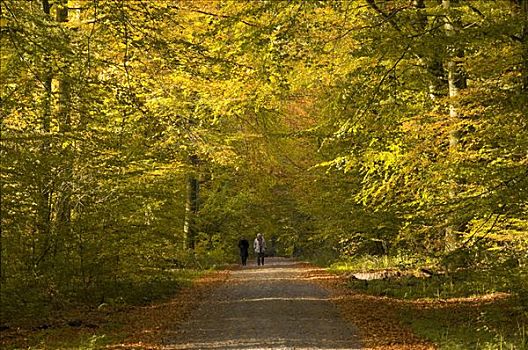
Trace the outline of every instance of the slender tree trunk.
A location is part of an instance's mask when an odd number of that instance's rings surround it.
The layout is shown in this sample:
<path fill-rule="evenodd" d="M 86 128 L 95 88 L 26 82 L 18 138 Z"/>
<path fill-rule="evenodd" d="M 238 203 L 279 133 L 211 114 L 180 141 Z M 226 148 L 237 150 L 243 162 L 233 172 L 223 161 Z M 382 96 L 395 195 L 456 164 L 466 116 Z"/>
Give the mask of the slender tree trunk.
<path fill-rule="evenodd" d="M 193 175 L 189 175 L 187 179 L 186 189 L 187 193 L 185 215 L 184 231 L 185 239 L 185 247 L 188 249 L 195 249 L 196 230 L 195 223 L 195 218 L 197 211 L 197 206 L 199 191 L 199 183 L 197 178 Z"/>
<path fill-rule="evenodd" d="M 52 67 L 52 57 L 47 54 L 43 58 L 43 71 L 41 80 L 44 86 L 42 101 L 42 127 L 43 139 L 40 152 L 40 164 L 39 203 L 37 207 L 37 223 L 36 228 L 38 241 L 33 256 L 33 266 L 37 267 L 51 255 L 56 256 L 62 247 L 61 243 L 69 230 L 71 211 L 71 185 L 72 164 L 71 146 L 64 142 L 65 138 L 59 140 L 54 147 L 51 138 L 51 131 L 52 119 L 56 118 L 59 131 L 63 136 L 67 136 L 71 129 L 70 107 L 71 101 L 71 90 L 67 63 L 62 65 L 63 69 L 55 71 Z M 51 3 L 47 0 L 42 0 L 42 9 L 44 14 L 49 20 L 58 23 L 68 22 L 68 13 L 67 0 L 62 0 Z M 59 172 L 55 174 L 52 173 L 51 154 L 60 155 L 62 160 L 54 166 Z"/>
<path fill-rule="evenodd" d="M 196 232 L 196 215 L 198 211 L 199 195 L 199 181 L 196 175 L 192 172 L 187 176 L 186 183 L 186 200 L 185 209 L 184 232 L 184 248 L 193 250 L 195 248 Z M 198 157 L 194 156 L 191 156 L 191 163 L 194 169 L 197 167 L 199 162 Z"/>
<path fill-rule="evenodd" d="M 62 70 L 58 75 L 57 85 L 58 97 L 58 107 L 57 105 L 58 117 L 59 131 L 63 139 L 62 156 L 63 161 L 62 168 L 63 176 L 61 176 L 62 180 L 57 200 L 57 223 L 61 232 L 68 231 L 71 219 L 71 201 L 73 166 L 73 155 L 71 143 L 69 139 L 71 130 L 71 89 L 70 74 L 68 64 L 64 64 Z M 64 23 L 68 21 L 68 12 L 67 1 L 57 2 L 56 17 L 57 23 Z"/>
<path fill-rule="evenodd" d="M 42 96 L 41 109 L 42 116 L 41 121 L 41 125 L 43 137 L 40 149 L 40 168 L 38 172 L 39 176 L 38 190 L 37 194 L 38 198 L 36 212 L 36 235 L 33 239 L 32 246 L 34 247 L 31 258 L 32 268 L 36 268 L 48 253 L 51 242 L 51 209 L 52 187 L 51 167 L 49 163 L 49 156 L 51 149 L 51 141 L 50 137 L 52 112 L 52 87 L 53 73 L 51 67 L 51 57 L 46 54 L 43 58 L 43 62 L 44 66 L 41 80 L 43 84 L 44 91 Z M 42 9 L 45 16 L 51 17 L 51 6 L 48 0 L 42 0 Z"/>
<path fill-rule="evenodd" d="M 528 0 L 515 0 L 516 11 L 521 23 L 523 23 L 521 30 L 520 40 L 521 44 L 521 60 L 522 58 L 521 85 L 522 91 L 528 92 Z"/>
<path fill-rule="evenodd" d="M 449 105 L 449 115 L 451 120 L 454 121 L 458 115 L 457 109 L 454 101 L 459 93 L 457 86 L 455 83 L 456 71 L 456 63 L 452 54 L 450 56 L 447 63 L 448 85 L 448 91 L 450 100 Z M 453 24 L 453 20 L 449 15 L 451 8 L 451 0 L 442 0 L 442 4 L 447 14 L 444 26 L 447 37 L 455 37 L 456 35 L 455 29 Z M 456 242 L 457 240 L 454 225 L 448 221 L 445 231 L 445 251 L 452 251 L 456 246 Z M 451 131 L 449 135 L 449 144 L 450 148 L 455 148 L 459 141 L 456 135 L 456 131 Z M 454 181 L 450 181 L 449 197 L 452 201 L 456 195 L 456 185 Z M 454 48 L 450 47 L 448 51 L 452 52 Z"/>
<path fill-rule="evenodd" d="M 449 112 L 450 120 L 455 123 L 459 117 L 459 105 L 458 98 L 460 94 L 460 90 L 466 88 L 466 75 L 461 63 L 464 56 L 464 50 L 457 47 L 454 43 L 461 28 L 460 20 L 453 13 L 453 7 L 458 4 L 458 0 L 442 0 L 442 4 L 446 14 L 444 27 L 447 37 L 451 39 L 451 44 L 448 48 L 448 61 L 446 62 L 448 78 L 449 106 Z M 451 219 L 446 228 L 446 234 L 445 245 L 447 252 L 456 248 L 458 240 L 456 223 Z M 451 150 L 455 150 L 459 145 L 460 138 L 459 134 L 459 130 L 452 130 L 449 135 L 449 146 Z M 456 200 L 458 184 L 455 179 L 451 179 L 450 183 L 449 196 L 451 201 Z"/>
<path fill-rule="evenodd" d="M 448 82 L 448 88 L 450 100 L 450 117 L 454 118 L 458 118 L 458 104 L 455 99 L 460 95 L 460 90 L 466 88 L 467 84 L 466 82 L 465 71 L 461 65 L 461 61 L 464 57 L 464 51 L 459 48 L 453 46 L 449 48 L 449 56 L 447 64 Z M 443 6 L 447 14 L 444 27 L 446 34 L 449 38 L 456 39 L 461 27 L 460 20 L 451 15 L 453 6 L 459 3 L 457 0 L 442 0 Z M 458 138 L 449 141 L 451 145 L 458 143 Z"/>

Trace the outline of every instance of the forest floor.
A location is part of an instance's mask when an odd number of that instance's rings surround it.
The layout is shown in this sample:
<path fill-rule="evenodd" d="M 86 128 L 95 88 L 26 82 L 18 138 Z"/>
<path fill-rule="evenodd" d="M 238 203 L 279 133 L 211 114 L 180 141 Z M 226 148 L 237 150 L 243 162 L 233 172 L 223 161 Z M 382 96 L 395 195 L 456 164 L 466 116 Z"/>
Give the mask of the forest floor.
<path fill-rule="evenodd" d="M 32 331 L 7 334 L 0 343 L 9 348 L 51 349 L 55 348 L 112 349 L 377 349 L 405 350 L 434 349 L 434 347 L 419 339 L 403 324 L 398 319 L 399 306 L 385 298 L 378 298 L 356 293 L 346 288 L 340 278 L 310 265 L 279 258 L 270 258 L 263 267 L 252 265 L 214 273 L 198 279 L 192 286 L 182 290 L 171 300 L 96 316 L 88 313 L 80 317 L 77 327 Z"/>
<path fill-rule="evenodd" d="M 140 319 L 140 330 L 127 332 L 132 335 L 120 343 L 108 346 L 113 349 L 143 348 L 154 349 L 343 349 L 412 350 L 434 349 L 434 347 L 415 336 L 410 329 L 399 321 L 400 306 L 387 298 L 376 297 L 355 293 L 346 287 L 343 278 L 311 265 L 282 258 L 269 258 L 264 267 L 257 267 L 254 263 L 228 271 L 223 272 L 215 277 L 202 279 L 192 289 L 180 294 L 177 305 L 185 307 L 186 315 L 176 315 L 172 322 L 165 319 L 161 322 L 155 315 L 148 317 L 157 327 L 148 326 Z M 174 309 L 169 308 L 158 312 L 159 316 L 174 314 Z"/>
<path fill-rule="evenodd" d="M 75 316 L 76 322 L 46 329 L 35 329 L 1 332 L 0 344 L 9 348 L 54 349 L 100 349 L 269 349 L 433 349 L 434 347 L 420 340 L 404 325 L 399 322 L 396 315 L 397 306 L 384 298 L 378 298 L 356 293 L 345 287 L 343 279 L 310 265 L 282 258 L 268 258 L 265 266 L 257 267 L 253 262 L 247 266 L 212 273 L 200 278 L 190 287 L 182 289 L 173 299 L 142 307 L 131 307 L 120 310 L 86 312 Z"/>

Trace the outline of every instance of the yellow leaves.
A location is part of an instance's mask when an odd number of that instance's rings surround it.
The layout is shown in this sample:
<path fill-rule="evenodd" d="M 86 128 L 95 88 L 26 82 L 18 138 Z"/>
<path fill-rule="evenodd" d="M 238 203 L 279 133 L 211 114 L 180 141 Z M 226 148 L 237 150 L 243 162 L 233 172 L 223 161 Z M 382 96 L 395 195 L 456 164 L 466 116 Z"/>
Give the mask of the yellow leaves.
<path fill-rule="evenodd" d="M 493 246 L 488 249 L 491 251 L 496 250 L 501 251 L 511 248 L 507 245 L 501 245 L 500 242 L 518 244 L 528 244 L 528 221 L 512 218 L 505 220 L 498 214 L 495 215 L 488 215 L 487 217 L 480 219 L 474 219 L 470 221 L 469 225 L 470 231 L 464 234 L 465 239 L 480 239 L 485 238 L 500 244 L 497 246 Z M 498 207 L 504 207 L 499 202 Z"/>
<path fill-rule="evenodd" d="M 239 158 L 236 152 L 233 148 L 229 147 L 214 147 L 214 148 L 207 146 L 203 146 L 205 147 L 201 147 L 203 151 L 207 152 L 210 161 L 219 165 L 226 166 L 234 165 Z"/>

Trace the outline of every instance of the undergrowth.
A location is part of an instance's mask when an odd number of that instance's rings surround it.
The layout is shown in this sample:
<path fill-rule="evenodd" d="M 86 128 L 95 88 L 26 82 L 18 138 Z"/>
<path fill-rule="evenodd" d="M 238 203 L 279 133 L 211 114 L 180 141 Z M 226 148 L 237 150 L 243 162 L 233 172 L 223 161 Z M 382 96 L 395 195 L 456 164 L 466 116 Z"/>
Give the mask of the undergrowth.
<path fill-rule="evenodd" d="M 135 310 L 149 310 L 151 305 L 161 305 L 170 300 L 183 288 L 191 285 L 192 281 L 204 274 L 206 270 L 180 269 L 143 269 L 126 279 L 119 279 L 89 291 L 91 295 L 89 300 L 81 296 L 70 295 L 68 300 L 56 300 L 52 303 L 41 295 L 28 299 L 27 292 L 21 294 L 20 298 L 24 298 L 25 305 L 18 300 L 9 300 L 18 304 L 18 309 L 8 302 L 3 303 L 3 312 L 2 329 L 0 329 L 0 348 L 10 349 L 27 348 L 46 348 L 99 349 L 123 337 L 122 329 L 125 325 L 124 317 Z"/>
<path fill-rule="evenodd" d="M 201 275 L 203 271 L 187 269 L 173 269 L 167 270 L 151 269 L 147 270 L 143 269 L 132 275 L 94 284 L 76 293 L 66 290 L 54 290 L 42 294 L 42 289 L 29 287 L 25 290 L 10 290 L 5 287 L 2 291 L 2 317 L 1 324 L 3 328 L 27 327 L 32 328 L 49 328 L 56 322 L 56 318 L 62 318 L 71 313 L 75 314 L 76 310 L 115 310 L 135 306 L 146 305 L 152 302 L 168 298 L 178 292 L 181 288 L 189 285 L 193 279 Z"/>

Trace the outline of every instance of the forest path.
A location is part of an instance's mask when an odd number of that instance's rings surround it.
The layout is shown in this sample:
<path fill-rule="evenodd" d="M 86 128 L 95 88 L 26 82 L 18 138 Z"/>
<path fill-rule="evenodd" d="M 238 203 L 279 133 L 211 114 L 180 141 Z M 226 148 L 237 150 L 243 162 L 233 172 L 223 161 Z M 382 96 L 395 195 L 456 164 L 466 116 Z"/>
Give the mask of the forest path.
<path fill-rule="evenodd" d="M 216 289 L 193 311 L 188 319 L 171 332 L 163 341 L 165 349 L 356 349 L 360 349 L 357 333 L 341 316 L 337 307 L 332 303 L 329 292 L 319 285 L 305 277 L 311 268 L 287 259 L 270 258 L 262 268 L 252 264 L 240 269 L 232 271 L 226 282 Z"/>

